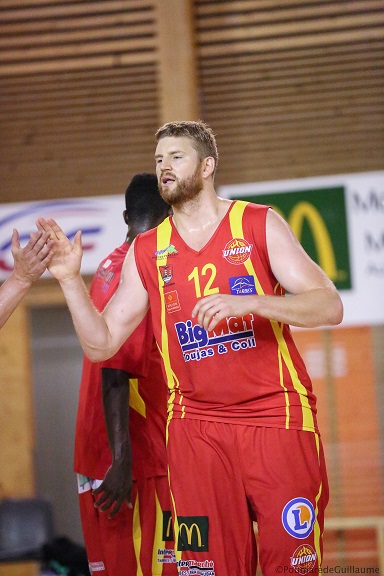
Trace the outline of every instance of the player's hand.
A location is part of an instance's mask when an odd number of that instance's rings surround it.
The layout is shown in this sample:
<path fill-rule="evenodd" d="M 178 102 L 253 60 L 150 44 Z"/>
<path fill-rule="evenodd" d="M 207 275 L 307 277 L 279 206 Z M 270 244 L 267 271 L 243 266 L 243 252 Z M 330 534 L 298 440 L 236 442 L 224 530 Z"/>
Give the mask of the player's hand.
<path fill-rule="evenodd" d="M 54 253 L 48 267 L 51 274 L 60 282 L 64 282 L 71 279 L 80 273 L 81 263 L 83 251 L 82 252 L 81 230 L 75 234 L 73 245 L 64 233 L 58 224 L 52 219 L 39 218 L 36 224 L 38 230 L 49 233 L 51 239 L 54 243 Z"/>
<path fill-rule="evenodd" d="M 125 459 L 121 462 L 114 461 L 108 470 L 101 485 L 97 489 L 93 490 L 93 495 L 100 496 L 95 502 L 95 507 L 99 508 L 102 512 L 108 512 L 108 518 L 113 518 L 119 511 L 124 501 L 132 508 L 131 496 L 132 486 L 132 472 L 130 459 Z"/>
<path fill-rule="evenodd" d="M 192 312 L 192 318 L 197 317 L 197 323 L 202 327 L 209 331 L 213 330 L 221 320 L 227 317 L 238 317 L 252 312 L 252 304 L 254 297 L 249 295 L 243 296 L 224 294 L 217 293 L 200 299 L 195 306 Z"/>
<path fill-rule="evenodd" d="M 20 282 L 27 284 L 31 284 L 38 279 L 43 274 L 50 263 L 54 255 L 54 242 L 50 238 L 50 233 L 42 231 L 34 232 L 30 233 L 30 239 L 27 245 L 23 249 L 20 244 L 18 231 L 14 228 L 11 243 L 11 248 L 14 261 L 14 269 L 13 273 L 15 278 Z"/>

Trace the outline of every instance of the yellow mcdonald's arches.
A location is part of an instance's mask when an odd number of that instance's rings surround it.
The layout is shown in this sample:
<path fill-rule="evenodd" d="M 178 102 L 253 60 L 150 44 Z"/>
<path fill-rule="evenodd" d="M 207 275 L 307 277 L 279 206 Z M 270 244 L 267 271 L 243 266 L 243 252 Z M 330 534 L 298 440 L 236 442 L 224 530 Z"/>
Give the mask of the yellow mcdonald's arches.
<path fill-rule="evenodd" d="M 197 544 L 199 548 L 202 547 L 202 538 L 200 529 L 196 523 L 191 524 L 189 528 L 185 522 L 184 522 L 179 525 L 179 538 L 181 533 L 181 529 L 184 528 L 186 532 L 188 545 L 191 545 L 192 541 L 192 536 L 194 528 L 195 529 L 197 534 Z"/>
<path fill-rule="evenodd" d="M 316 208 L 310 203 L 305 201 L 301 201 L 294 207 L 287 218 L 279 207 L 273 205 L 272 208 L 284 218 L 286 219 L 292 230 L 301 243 L 303 223 L 306 219 L 311 230 L 316 247 L 319 265 L 330 278 L 334 281 L 338 280 L 340 276 L 336 263 L 335 254 L 329 232 L 323 218 Z"/>

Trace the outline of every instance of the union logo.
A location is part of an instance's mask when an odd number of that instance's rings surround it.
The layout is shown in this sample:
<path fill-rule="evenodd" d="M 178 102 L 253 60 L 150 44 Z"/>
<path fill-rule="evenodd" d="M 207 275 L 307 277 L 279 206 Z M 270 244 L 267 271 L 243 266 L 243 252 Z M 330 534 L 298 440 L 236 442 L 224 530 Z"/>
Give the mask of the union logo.
<path fill-rule="evenodd" d="M 243 264 L 250 256 L 252 251 L 253 245 L 248 243 L 245 239 L 239 238 L 232 238 L 226 245 L 223 251 L 223 256 L 229 263 L 237 265 Z"/>
<path fill-rule="evenodd" d="M 317 559 L 317 555 L 315 551 L 312 546 L 307 544 L 303 544 L 296 549 L 291 558 L 291 565 L 297 573 L 302 574 L 306 574 L 312 570 L 315 564 Z"/>

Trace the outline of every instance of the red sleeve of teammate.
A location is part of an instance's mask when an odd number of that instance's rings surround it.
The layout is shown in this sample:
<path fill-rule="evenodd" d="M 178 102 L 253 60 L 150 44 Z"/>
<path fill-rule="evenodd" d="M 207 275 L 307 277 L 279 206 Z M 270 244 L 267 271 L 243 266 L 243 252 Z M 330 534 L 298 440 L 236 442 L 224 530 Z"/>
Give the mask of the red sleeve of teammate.
<path fill-rule="evenodd" d="M 153 338 L 153 333 L 150 315 L 148 313 L 132 334 L 113 357 L 101 363 L 101 368 L 109 368 L 123 370 L 128 373 L 133 377 L 146 377 L 148 372 L 148 367 Z"/>

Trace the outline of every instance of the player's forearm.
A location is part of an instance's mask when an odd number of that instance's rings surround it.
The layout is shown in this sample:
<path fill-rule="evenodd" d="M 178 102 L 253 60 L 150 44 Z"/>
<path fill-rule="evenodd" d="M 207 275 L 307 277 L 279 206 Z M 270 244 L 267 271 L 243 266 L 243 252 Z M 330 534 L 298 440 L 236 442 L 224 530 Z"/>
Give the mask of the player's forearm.
<path fill-rule="evenodd" d="M 0 328 L 4 325 L 29 290 L 32 284 L 31 282 L 19 280 L 15 275 L 13 271 L 0 288 Z"/>
<path fill-rule="evenodd" d="M 131 456 L 130 438 L 129 431 L 129 375 L 126 371 L 109 368 L 102 368 L 102 393 L 103 407 L 108 439 L 113 459 L 119 461 Z"/>
<path fill-rule="evenodd" d="M 331 288 L 318 288 L 296 295 L 288 295 L 284 297 L 274 296 L 258 296 L 254 297 L 254 312 L 259 315 L 266 318 L 294 326 L 311 328 L 315 327 L 339 324 L 342 320 L 343 316 L 343 306 L 337 291 Z"/>
<path fill-rule="evenodd" d="M 74 326 L 84 352 L 92 362 L 98 362 L 106 359 L 110 357 L 116 352 L 116 348 L 113 344 L 111 335 L 104 317 L 96 310 L 89 296 L 88 292 L 81 275 L 77 275 L 67 280 L 59 282 L 67 302 L 72 318 Z"/>

